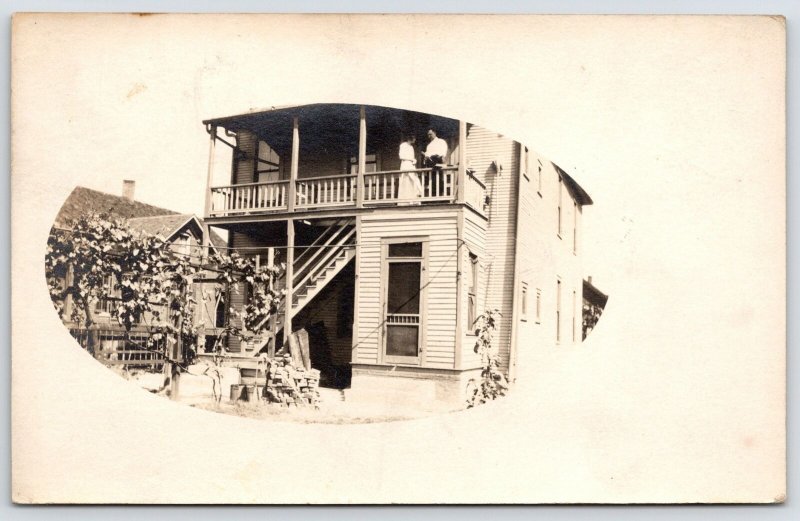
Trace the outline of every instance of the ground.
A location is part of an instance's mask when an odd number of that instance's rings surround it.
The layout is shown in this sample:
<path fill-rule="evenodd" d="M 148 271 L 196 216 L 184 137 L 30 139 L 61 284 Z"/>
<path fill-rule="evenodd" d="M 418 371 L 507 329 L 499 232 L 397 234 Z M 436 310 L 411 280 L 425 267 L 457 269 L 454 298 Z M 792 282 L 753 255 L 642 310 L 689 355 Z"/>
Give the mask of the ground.
<path fill-rule="evenodd" d="M 230 402 L 228 388 L 224 386 L 222 402 L 216 403 L 213 397 L 211 378 L 203 375 L 185 373 L 181 376 L 179 402 L 201 409 L 257 419 L 266 419 L 307 423 L 349 424 L 407 420 L 432 415 L 431 411 L 421 411 L 410 407 L 406 408 L 376 404 L 345 401 L 345 392 L 337 389 L 320 388 L 319 409 L 299 407 L 284 407 L 263 402 Z M 163 381 L 163 375 L 156 373 L 134 372 L 122 374 L 125 378 L 152 392 L 157 392 Z"/>

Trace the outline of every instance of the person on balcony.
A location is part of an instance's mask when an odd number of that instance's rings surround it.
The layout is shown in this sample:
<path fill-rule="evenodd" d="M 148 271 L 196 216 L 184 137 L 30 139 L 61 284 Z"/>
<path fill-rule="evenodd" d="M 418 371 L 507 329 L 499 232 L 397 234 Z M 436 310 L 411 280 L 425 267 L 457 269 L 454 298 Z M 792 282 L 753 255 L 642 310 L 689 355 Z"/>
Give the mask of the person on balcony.
<path fill-rule="evenodd" d="M 429 141 L 427 148 L 423 154 L 424 158 L 424 168 L 437 168 L 437 165 L 443 164 L 447 155 L 448 149 L 447 142 L 438 137 L 434 129 L 429 129 L 427 133 Z"/>
<path fill-rule="evenodd" d="M 415 200 L 422 196 L 422 185 L 418 175 L 414 170 L 416 169 L 416 156 L 414 146 L 416 138 L 412 133 L 404 135 L 404 140 L 400 145 L 399 149 L 400 169 L 402 171 L 400 175 L 398 191 L 398 198 L 406 204 L 420 204 Z"/>

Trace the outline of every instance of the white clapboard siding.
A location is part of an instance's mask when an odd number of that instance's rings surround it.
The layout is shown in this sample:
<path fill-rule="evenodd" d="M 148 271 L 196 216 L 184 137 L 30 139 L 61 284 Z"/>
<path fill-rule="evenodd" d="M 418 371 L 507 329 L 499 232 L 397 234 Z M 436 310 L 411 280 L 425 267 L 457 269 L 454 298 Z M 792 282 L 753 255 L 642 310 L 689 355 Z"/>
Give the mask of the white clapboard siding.
<path fill-rule="evenodd" d="M 520 318 L 520 328 L 517 349 L 521 361 L 525 360 L 527 351 L 534 349 L 562 348 L 580 343 L 580 332 L 583 275 L 581 264 L 582 253 L 580 242 L 580 206 L 578 210 L 578 249 L 573 251 L 573 227 L 575 215 L 574 200 L 565 185 L 561 191 L 562 221 L 562 234 L 558 233 L 559 173 L 550 161 L 530 151 L 527 176 L 522 177 L 520 183 L 520 227 L 526 232 L 519 235 L 519 280 L 528 286 L 528 316 Z M 562 281 L 561 340 L 556 342 L 557 279 Z M 536 293 L 540 294 L 541 314 L 536 320 Z M 575 317 L 576 333 L 573 341 L 573 313 Z M 576 305 L 573 309 L 572 291 L 576 293 Z"/>
<path fill-rule="evenodd" d="M 514 261 L 514 247 L 516 224 L 516 192 L 518 185 L 517 178 L 519 165 L 518 146 L 513 140 L 478 126 L 471 126 L 467 139 L 467 155 L 470 166 L 475 172 L 476 176 L 486 185 L 487 195 L 492 199 L 487 212 L 488 222 L 486 234 L 486 257 L 479 262 L 485 266 L 486 295 L 483 307 L 478 309 L 480 313 L 486 308 L 500 310 L 503 316 L 499 319 L 495 339 L 497 343 L 502 368 L 507 369 L 509 365 L 513 295 Z M 498 173 L 496 162 L 501 168 Z"/>
<path fill-rule="evenodd" d="M 382 328 L 381 291 L 381 239 L 400 237 L 421 237 L 428 241 L 427 269 L 423 277 L 429 282 L 423 293 L 425 306 L 421 309 L 426 355 L 421 365 L 428 367 L 453 368 L 455 357 L 456 291 L 457 254 L 457 212 L 405 212 L 389 214 L 378 214 L 362 217 L 358 256 L 359 270 L 357 311 L 358 315 L 357 342 L 354 363 L 379 363 L 380 357 Z"/>
<path fill-rule="evenodd" d="M 478 256 L 478 269 L 477 314 L 481 313 L 485 308 L 487 289 L 487 277 L 488 271 L 483 267 L 487 265 L 486 248 L 486 232 L 487 224 L 486 219 L 478 215 L 470 209 L 464 209 L 464 218 L 463 237 L 467 248 L 462 252 L 463 258 L 461 264 L 465 266 L 464 273 L 468 273 L 467 265 L 470 261 L 469 254 L 472 253 Z M 468 309 L 468 292 L 471 281 L 467 277 L 463 277 L 462 284 L 462 308 L 464 312 L 464 329 L 462 343 L 461 369 L 469 369 L 479 367 L 481 362 L 480 357 L 475 351 L 476 336 L 472 334 L 474 327 L 467 323 Z"/>

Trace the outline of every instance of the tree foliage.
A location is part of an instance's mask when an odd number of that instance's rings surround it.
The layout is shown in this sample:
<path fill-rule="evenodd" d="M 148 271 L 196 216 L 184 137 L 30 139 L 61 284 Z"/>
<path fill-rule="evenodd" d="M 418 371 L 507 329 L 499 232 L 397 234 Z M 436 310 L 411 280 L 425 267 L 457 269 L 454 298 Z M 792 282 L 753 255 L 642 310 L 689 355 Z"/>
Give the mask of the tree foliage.
<path fill-rule="evenodd" d="M 604 308 L 601 306 L 584 301 L 582 313 L 582 339 L 585 340 L 590 332 L 591 332 L 599 320 Z"/>

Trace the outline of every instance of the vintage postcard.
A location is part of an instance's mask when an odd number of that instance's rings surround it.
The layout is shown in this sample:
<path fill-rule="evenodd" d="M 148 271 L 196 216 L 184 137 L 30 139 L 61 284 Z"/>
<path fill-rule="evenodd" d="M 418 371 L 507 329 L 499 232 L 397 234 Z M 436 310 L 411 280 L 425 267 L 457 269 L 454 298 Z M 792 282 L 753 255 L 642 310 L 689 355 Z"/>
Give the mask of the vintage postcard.
<path fill-rule="evenodd" d="M 785 19 L 775 16 L 207 15 L 62 14 L 22 13 L 12 19 L 12 388 L 13 500 L 20 503 L 474 504 L 487 503 L 778 503 L 786 497 Z"/>

